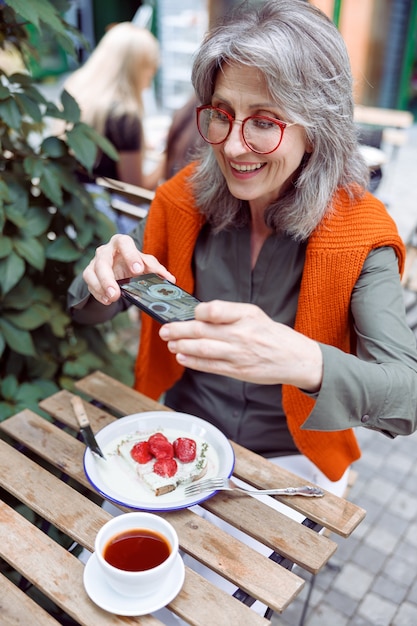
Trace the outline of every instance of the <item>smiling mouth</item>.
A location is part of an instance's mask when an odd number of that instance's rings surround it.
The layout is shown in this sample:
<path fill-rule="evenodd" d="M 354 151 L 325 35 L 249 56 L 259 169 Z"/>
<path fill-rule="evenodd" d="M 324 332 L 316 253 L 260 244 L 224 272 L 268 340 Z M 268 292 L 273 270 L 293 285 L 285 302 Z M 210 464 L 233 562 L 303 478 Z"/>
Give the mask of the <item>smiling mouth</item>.
<path fill-rule="evenodd" d="M 248 164 L 230 163 L 230 166 L 235 170 L 239 172 L 252 172 L 258 170 L 264 166 L 265 165 L 264 163 Z"/>

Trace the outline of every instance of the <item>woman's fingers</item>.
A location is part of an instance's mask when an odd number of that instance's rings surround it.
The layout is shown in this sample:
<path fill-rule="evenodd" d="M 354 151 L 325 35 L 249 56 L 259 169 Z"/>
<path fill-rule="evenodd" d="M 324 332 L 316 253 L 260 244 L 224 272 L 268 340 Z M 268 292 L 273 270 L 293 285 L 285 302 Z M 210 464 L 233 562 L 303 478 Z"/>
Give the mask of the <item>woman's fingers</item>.
<path fill-rule="evenodd" d="M 241 380 L 261 384 L 291 384 L 310 391 L 316 391 L 320 386 L 322 378 L 322 356 L 320 348 L 316 342 L 286 326 L 271 319 L 257 305 L 214 301 L 200 304 L 196 309 L 196 319 L 192 321 L 171 323 L 163 326 L 160 330 L 160 337 L 168 342 L 168 348 L 176 357 L 179 363 L 191 369 L 228 376 Z"/>
<path fill-rule="evenodd" d="M 107 244 L 101 246 L 97 249 L 94 257 L 84 271 L 83 276 L 91 294 L 99 301 L 106 305 L 117 300 L 120 296 L 120 290 L 117 280 L 146 273 L 157 273 L 175 283 L 175 278 L 154 256 L 141 253 L 137 248 L 132 238 L 127 235 L 114 235 Z"/>

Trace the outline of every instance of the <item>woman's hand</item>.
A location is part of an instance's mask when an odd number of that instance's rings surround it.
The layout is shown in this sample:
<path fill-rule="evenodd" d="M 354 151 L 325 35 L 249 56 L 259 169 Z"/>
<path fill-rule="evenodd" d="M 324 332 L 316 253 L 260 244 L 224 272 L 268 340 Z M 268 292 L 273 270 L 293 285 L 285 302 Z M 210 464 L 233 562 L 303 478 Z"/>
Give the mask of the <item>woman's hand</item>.
<path fill-rule="evenodd" d="M 127 235 L 118 234 L 113 236 L 108 243 L 97 248 L 95 255 L 82 274 L 91 294 L 101 303 L 108 305 L 120 298 L 120 289 L 116 281 L 121 279 L 148 273 L 157 273 L 175 283 L 175 278 L 154 256 L 141 253 L 137 248 L 132 238 Z"/>
<path fill-rule="evenodd" d="M 160 330 L 160 337 L 168 342 L 168 349 L 175 354 L 178 362 L 185 367 L 205 372 L 227 376 L 244 381 L 261 384 L 290 384 L 311 392 L 318 391 L 321 385 L 323 372 L 322 354 L 319 345 L 314 341 L 285 325 L 273 321 L 256 305 L 217 301 L 198 304 L 195 313 L 196 320 L 164 324 Z"/>

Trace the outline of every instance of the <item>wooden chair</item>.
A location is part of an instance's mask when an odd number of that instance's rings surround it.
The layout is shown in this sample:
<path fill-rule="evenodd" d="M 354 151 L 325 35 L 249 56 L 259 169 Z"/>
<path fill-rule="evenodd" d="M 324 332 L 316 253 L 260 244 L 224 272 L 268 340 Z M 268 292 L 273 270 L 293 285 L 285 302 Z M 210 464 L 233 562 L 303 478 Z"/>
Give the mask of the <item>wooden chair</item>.
<path fill-rule="evenodd" d="M 407 130 L 413 123 L 413 116 L 411 112 L 377 107 L 370 107 L 356 104 L 354 112 L 354 119 L 359 131 L 359 140 L 368 145 L 376 147 L 385 154 L 385 159 L 379 168 L 371 171 L 371 178 L 370 191 L 374 192 L 384 177 L 385 180 L 383 202 L 389 207 L 390 200 L 388 191 L 390 179 L 401 147 L 406 143 L 408 135 Z"/>
<path fill-rule="evenodd" d="M 130 217 L 136 218 L 139 220 L 144 218 L 147 214 L 149 206 L 154 197 L 155 192 L 141 187 L 123 182 L 115 179 L 100 177 L 95 181 L 98 186 L 102 187 L 112 194 L 116 194 L 111 200 L 111 205 L 114 210 Z"/>
<path fill-rule="evenodd" d="M 411 112 L 375 107 L 370 107 L 356 104 L 354 112 L 354 119 L 356 124 L 366 127 L 376 127 L 382 129 L 382 142 L 390 146 L 393 152 L 397 153 L 399 149 L 407 140 L 407 130 L 413 123 L 413 116 Z"/>

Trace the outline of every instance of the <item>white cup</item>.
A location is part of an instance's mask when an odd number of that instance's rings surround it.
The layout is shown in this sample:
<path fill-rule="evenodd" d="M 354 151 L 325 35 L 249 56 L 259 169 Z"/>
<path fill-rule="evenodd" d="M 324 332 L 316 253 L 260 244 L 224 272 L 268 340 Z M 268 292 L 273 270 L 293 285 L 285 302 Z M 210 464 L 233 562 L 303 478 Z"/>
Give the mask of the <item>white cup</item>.
<path fill-rule="evenodd" d="M 97 534 L 95 541 L 95 553 L 102 571 L 109 585 L 119 594 L 130 597 L 144 597 L 152 594 L 162 587 L 167 577 L 173 569 L 178 553 L 178 536 L 172 525 L 163 518 L 155 514 L 144 512 L 130 512 L 115 517 L 106 523 Z M 160 564 L 151 568 L 138 571 L 130 571 L 118 568 L 108 563 L 104 556 L 109 543 L 117 536 L 127 531 L 140 529 L 151 531 L 163 537 L 169 548 L 169 556 Z"/>

